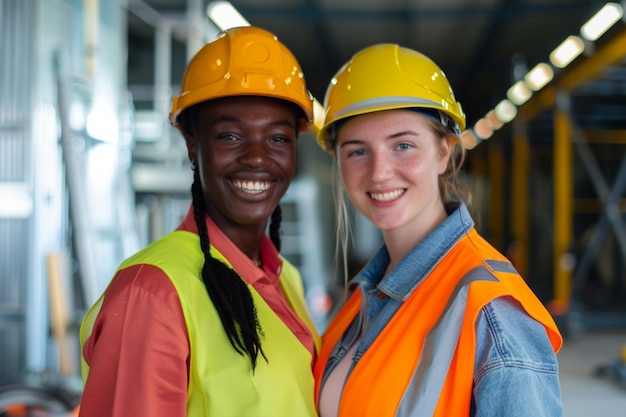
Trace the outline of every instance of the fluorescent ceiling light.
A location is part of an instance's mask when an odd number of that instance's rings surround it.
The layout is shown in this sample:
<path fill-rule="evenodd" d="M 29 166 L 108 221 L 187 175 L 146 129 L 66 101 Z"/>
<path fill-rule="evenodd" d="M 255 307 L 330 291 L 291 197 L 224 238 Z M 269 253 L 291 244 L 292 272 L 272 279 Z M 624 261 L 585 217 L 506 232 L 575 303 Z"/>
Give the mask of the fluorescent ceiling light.
<path fill-rule="evenodd" d="M 476 147 L 480 141 L 471 129 L 467 129 L 462 132 L 461 137 L 461 142 L 464 148 L 470 150 Z"/>
<path fill-rule="evenodd" d="M 570 36 L 561 43 L 558 47 L 554 49 L 550 55 L 550 60 L 553 65 L 560 68 L 564 68 L 584 51 L 584 42 L 580 37 L 574 36 Z"/>
<path fill-rule="evenodd" d="M 235 27 L 250 26 L 250 24 L 229 1 L 215 1 L 208 4 L 207 9 L 207 16 L 222 30 L 224 30 Z"/>
<path fill-rule="evenodd" d="M 531 96 L 532 92 L 524 82 L 520 80 L 510 87 L 507 93 L 507 97 L 509 100 L 517 105 L 521 105 L 527 101 Z"/>
<path fill-rule="evenodd" d="M 484 117 L 487 122 L 489 125 L 494 131 L 500 129 L 503 125 L 502 121 L 498 119 L 495 113 L 495 110 L 490 110 Z"/>
<path fill-rule="evenodd" d="M 504 99 L 495 107 L 495 113 L 498 119 L 503 123 L 508 123 L 516 117 L 517 113 L 517 109 L 515 105 L 508 100 Z"/>
<path fill-rule="evenodd" d="M 608 3 L 581 27 L 581 34 L 586 40 L 595 41 L 619 20 L 623 17 L 623 9 L 621 5 L 617 3 Z"/>
<path fill-rule="evenodd" d="M 539 90 L 549 82 L 551 81 L 554 75 L 552 70 L 549 65 L 544 63 L 540 63 L 533 68 L 525 77 L 524 79 L 526 83 L 532 90 L 537 91 Z"/>
<path fill-rule="evenodd" d="M 485 118 L 480 118 L 482 119 L 478 120 L 474 126 L 474 131 L 477 137 L 481 139 L 482 140 L 489 139 L 493 134 L 493 130 Z"/>

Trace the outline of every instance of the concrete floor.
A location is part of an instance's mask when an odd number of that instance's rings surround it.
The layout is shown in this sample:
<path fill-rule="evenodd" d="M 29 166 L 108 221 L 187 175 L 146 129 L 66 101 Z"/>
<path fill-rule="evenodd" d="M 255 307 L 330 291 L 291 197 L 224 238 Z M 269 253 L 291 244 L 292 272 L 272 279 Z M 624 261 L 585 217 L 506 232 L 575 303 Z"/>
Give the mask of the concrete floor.
<path fill-rule="evenodd" d="M 622 347 L 626 347 L 626 329 L 620 331 L 604 332 L 586 332 L 566 339 L 564 344 L 558 355 L 563 404 L 564 404 L 564 417 L 626 417 L 626 380 L 623 386 L 614 379 L 608 376 L 595 376 L 594 371 L 600 366 L 616 362 L 620 356 Z"/>

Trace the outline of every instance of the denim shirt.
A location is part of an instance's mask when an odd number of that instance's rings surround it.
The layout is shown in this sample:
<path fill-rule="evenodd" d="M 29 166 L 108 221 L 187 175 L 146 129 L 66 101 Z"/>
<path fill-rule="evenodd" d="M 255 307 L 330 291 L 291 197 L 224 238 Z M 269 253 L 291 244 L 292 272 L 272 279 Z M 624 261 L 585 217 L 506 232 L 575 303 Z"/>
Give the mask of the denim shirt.
<path fill-rule="evenodd" d="M 476 324 L 476 348 L 473 392 L 470 416 L 474 417 L 563 416 L 558 375 L 558 363 L 544 327 L 525 313 L 518 302 L 509 297 L 502 297 L 487 304 L 478 316 Z M 358 361 L 399 307 L 457 241 L 475 225 L 464 204 L 457 207 L 449 207 L 449 217 L 415 247 L 382 281 L 381 279 L 389 262 L 389 256 L 384 244 L 351 282 L 352 287 L 357 285 L 362 293 L 362 307 L 358 317 L 335 348 L 327 367 L 326 374 L 331 370 L 345 352 L 361 337 L 359 344 L 353 356 L 353 366 Z"/>

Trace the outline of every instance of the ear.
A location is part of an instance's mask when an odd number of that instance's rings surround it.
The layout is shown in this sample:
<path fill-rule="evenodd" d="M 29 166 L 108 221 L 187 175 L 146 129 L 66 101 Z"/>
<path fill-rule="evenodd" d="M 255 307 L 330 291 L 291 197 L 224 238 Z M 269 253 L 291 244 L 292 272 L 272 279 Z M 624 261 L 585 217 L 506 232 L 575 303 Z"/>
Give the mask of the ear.
<path fill-rule="evenodd" d="M 440 141 L 440 150 L 439 155 L 440 153 L 439 159 L 438 174 L 441 175 L 446 171 L 452 151 L 454 144 L 454 140 L 451 136 L 447 136 Z"/>
<path fill-rule="evenodd" d="M 197 151 L 196 142 L 193 136 L 194 135 L 185 135 L 185 139 L 188 152 L 188 157 L 193 167 L 197 167 L 198 166 L 197 159 Z"/>

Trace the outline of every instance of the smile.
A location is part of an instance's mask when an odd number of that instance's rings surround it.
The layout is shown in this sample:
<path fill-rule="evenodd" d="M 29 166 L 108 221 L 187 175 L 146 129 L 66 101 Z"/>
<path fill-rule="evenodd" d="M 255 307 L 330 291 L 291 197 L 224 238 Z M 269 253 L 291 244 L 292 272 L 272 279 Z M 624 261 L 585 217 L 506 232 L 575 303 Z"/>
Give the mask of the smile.
<path fill-rule="evenodd" d="M 396 199 L 405 193 L 405 189 L 398 189 L 393 191 L 382 193 L 369 193 L 371 198 L 374 200 L 379 201 L 386 202 L 391 201 Z"/>
<path fill-rule="evenodd" d="M 271 185 L 271 182 L 265 181 L 253 181 L 233 180 L 233 184 L 236 188 L 241 190 L 247 193 L 253 194 L 257 194 L 265 191 L 269 189 Z"/>

